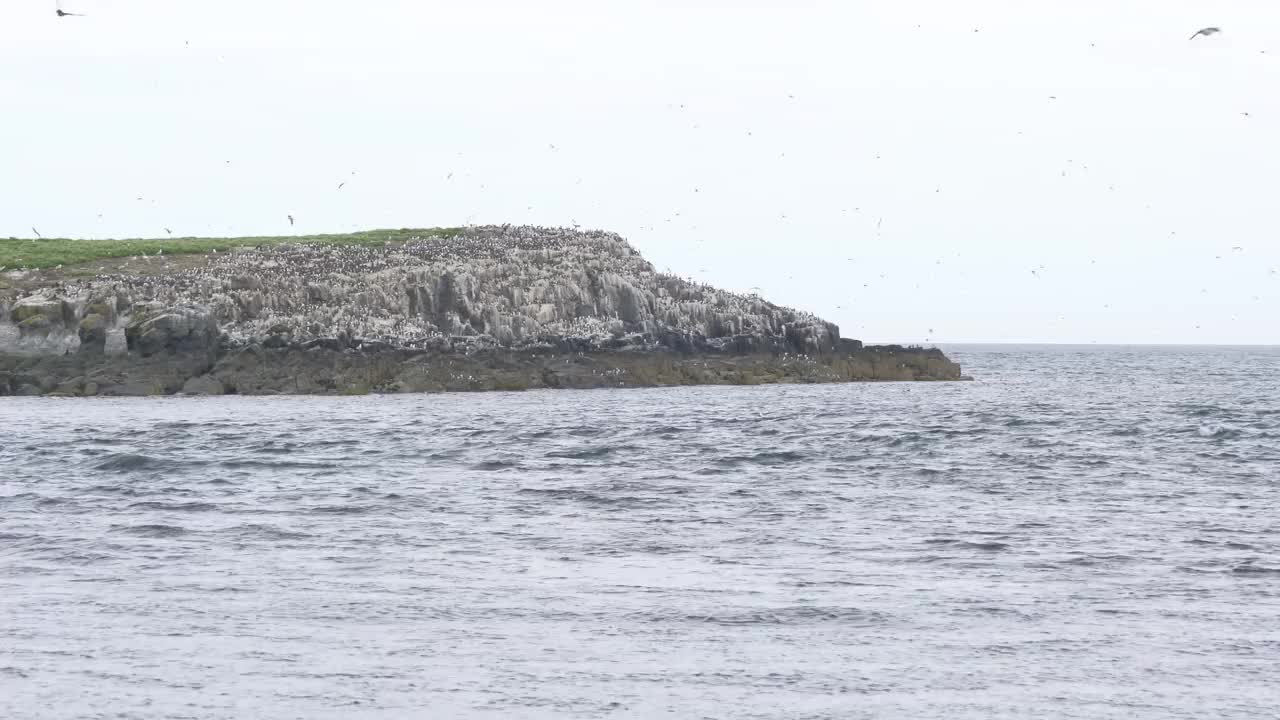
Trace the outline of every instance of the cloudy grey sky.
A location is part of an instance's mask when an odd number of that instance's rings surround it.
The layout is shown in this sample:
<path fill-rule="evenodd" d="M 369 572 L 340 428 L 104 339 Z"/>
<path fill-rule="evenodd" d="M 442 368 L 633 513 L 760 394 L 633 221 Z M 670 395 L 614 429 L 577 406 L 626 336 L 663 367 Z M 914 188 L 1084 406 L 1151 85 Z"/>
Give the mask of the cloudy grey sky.
<path fill-rule="evenodd" d="M 772 301 L 814 311 L 840 324 L 844 335 L 874 341 L 995 342 L 1280 343 L 1280 184 L 1280 3 L 1173 0 L 977 1 L 662 0 L 653 2 L 345 0 L 62 0 L 63 7 L 89 16 L 58 19 L 54 0 L 1 0 L 0 5 L 0 235 L 109 237 L 184 234 L 287 234 L 290 212 L 300 232 L 505 222 L 596 227 L 619 231 L 659 267 L 739 291 L 759 286 Z M 1210 24 L 1224 32 L 1188 41 L 1190 33 Z"/>

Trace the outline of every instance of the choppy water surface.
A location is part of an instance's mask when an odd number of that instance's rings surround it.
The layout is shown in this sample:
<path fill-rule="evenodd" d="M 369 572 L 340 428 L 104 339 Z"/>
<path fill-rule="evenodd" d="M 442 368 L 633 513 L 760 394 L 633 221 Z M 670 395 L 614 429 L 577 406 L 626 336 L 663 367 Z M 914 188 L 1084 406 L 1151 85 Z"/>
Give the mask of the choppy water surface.
<path fill-rule="evenodd" d="M 337 398 L 0 400 L 0 716 L 7 718 L 545 718 L 1274 718 L 1280 707 L 1280 349 L 953 351 L 979 382 Z"/>

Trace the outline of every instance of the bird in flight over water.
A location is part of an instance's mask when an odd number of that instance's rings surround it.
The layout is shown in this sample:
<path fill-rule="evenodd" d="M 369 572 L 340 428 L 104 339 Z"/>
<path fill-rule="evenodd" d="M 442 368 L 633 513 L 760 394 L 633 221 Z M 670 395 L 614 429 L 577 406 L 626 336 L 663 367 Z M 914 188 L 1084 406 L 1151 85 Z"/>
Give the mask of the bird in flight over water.
<path fill-rule="evenodd" d="M 1220 28 L 1216 27 L 1206 27 L 1199 30 L 1188 39 L 1192 40 L 1196 37 L 1202 35 L 1207 37 L 1213 34 L 1221 32 Z"/>

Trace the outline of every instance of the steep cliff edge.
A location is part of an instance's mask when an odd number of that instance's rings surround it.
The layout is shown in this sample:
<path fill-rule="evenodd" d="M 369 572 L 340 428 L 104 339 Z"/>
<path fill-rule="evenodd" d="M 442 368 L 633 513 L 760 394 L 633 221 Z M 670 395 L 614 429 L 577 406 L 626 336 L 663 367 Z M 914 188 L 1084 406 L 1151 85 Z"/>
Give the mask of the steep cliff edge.
<path fill-rule="evenodd" d="M 386 242 L 367 232 L 359 244 L 266 242 L 191 255 L 156 252 L 62 267 L 0 271 L 0 394 L 124 394 L 402 391 L 863 380 L 959 379 L 961 369 L 936 350 L 862 347 L 860 342 L 840 338 L 838 327 L 811 314 L 659 273 L 617 234 L 530 227 L 492 226 L 422 234 L 388 233 Z"/>

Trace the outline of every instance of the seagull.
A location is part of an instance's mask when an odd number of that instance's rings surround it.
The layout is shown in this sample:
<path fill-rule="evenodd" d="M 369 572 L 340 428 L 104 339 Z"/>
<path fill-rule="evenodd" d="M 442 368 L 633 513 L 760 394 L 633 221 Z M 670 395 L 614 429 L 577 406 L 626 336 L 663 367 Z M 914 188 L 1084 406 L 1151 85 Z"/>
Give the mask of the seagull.
<path fill-rule="evenodd" d="M 290 213 L 287 217 L 289 221 L 291 226 L 295 225 L 294 224 L 294 218 Z"/>
<path fill-rule="evenodd" d="M 1213 34 L 1221 32 L 1221 29 L 1217 27 L 1205 27 L 1194 33 L 1188 40 L 1192 40 L 1196 37 L 1202 35 L 1207 37 Z"/>
<path fill-rule="evenodd" d="M 337 189 L 340 190 L 342 189 L 345 184 L 345 182 L 342 182 L 338 184 Z"/>
<path fill-rule="evenodd" d="M 172 235 L 172 230 L 166 227 L 163 229 L 165 230 L 167 234 Z"/>
<path fill-rule="evenodd" d="M 32 229 L 36 236 L 41 238 L 43 237 L 37 229 L 33 226 Z"/>

